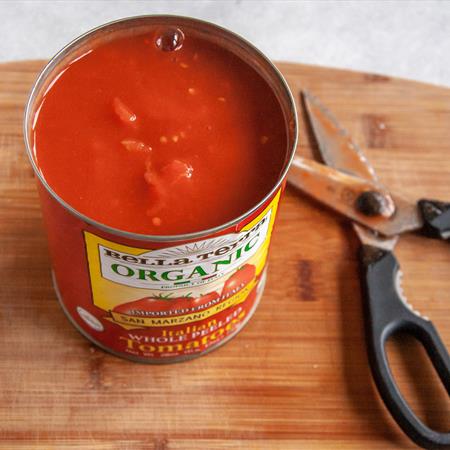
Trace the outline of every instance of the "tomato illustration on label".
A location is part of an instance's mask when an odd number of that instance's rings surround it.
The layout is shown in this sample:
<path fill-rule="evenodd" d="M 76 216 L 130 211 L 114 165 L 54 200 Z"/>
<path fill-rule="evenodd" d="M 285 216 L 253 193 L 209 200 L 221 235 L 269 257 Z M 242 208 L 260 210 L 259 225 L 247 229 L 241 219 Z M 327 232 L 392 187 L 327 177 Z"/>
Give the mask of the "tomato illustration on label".
<path fill-rule="evenodd" d="M 221 298 L 225 298 L 230 297 L 250 283 L 255 277 L 256 271 L 255 266 L 251 264 L 245 264 L 232 275 L 227 279 L 222 289 Z"/>
<path fill-rule="evenodd" d="M 220 308 L 217 312 L 235 305 L 233 300 L 242 301 L 242 294 L 247 296 L 252 286 L 248 286 L 255 280 L 256 274 L 256 267 L 251 264 L 245 264 L 231 275 L 225 282 L 222 289 L 221 294 L 215 291 L 195 297 L 190 293 L 184 296 L 172 297 L 171 294 L 162 294 L 145 297 L 118 305 L 112 309 L 112 313 L 119 314 L 141 319 L 164 318 L 171 318 L 210 311 L 212 307 Z M 246 293 L 244 288 L 248 287 Z"/>

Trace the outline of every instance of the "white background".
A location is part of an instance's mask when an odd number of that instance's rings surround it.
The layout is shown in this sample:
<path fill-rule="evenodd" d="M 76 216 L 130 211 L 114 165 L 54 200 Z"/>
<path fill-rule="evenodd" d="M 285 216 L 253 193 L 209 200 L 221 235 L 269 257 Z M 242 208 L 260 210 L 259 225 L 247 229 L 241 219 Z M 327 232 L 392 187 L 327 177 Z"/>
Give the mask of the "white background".
<path fill-rule="evenodd" d="M 352 69 L 410 78 L 450 86 L 450 0 L 348 1 L 252 0 L 128 1 L 0 1 L 0 61 L 48 58 L 73 38 L 93 27 L 113 19 L 140 14 L 165 13 L 187 15 L 205 19 L 222 25 L 246 37 L 273 59 Z"/>

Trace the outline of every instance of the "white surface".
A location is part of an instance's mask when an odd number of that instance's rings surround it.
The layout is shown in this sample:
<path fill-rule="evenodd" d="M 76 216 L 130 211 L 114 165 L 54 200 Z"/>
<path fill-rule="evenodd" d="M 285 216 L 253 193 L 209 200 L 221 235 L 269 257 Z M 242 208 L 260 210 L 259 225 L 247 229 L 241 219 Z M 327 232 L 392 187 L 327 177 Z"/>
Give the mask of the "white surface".
<path fill-rule="evenodd" d="M 0 15 L 2 22 L 0 29 L 0 61 L 48 58 L 73 38 L 93 27 L 116 18 L 142 14 L 176 14 L 193 16 L 220 24 L 246 37 L 273 59 L 344 68 L 410 78 L 450 86 L 450 1 L 421 0 L 375 1 L 282 1 L 243 0 L 189 1 L 0 1 Z"/>

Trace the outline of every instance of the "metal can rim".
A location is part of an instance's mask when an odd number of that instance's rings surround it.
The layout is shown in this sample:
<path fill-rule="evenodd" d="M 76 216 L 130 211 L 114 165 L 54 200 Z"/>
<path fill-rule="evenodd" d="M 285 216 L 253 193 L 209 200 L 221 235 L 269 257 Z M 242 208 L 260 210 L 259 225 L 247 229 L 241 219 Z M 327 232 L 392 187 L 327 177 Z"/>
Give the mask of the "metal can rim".
<path fill-rule="evenodd" d="M 237 225 L 260 208 L 278 190 L 286 176 L 295 155 L 298 139 L 298 121 L 295 101 L 291 91 L 285 79 L 279 70 L 268 57 L 250 42 L 238 34 L 214 23 L 207 21 L 187 16 L 171 15 L 144 15 L 132 16 L 111 21 L 91 29 L 72 40 L 53 56 L 40 72 L 31 90 L 24 109 L 23 131 L 26 151 L 35 174 L 47 191 L 59 204 L 77 218 L 107 233 L 138 241 L 171 242 L 192 240 L 217 233 Z M 155 235 L 136 233 L 115 228 L 97 221 L 82 213 L 73 207 L 56 193 L 47 182 L 40 171 L 32 154 L 27 127 L 31 117 L 32 106 L 41 84 L 57 63 L 77 44 L 100 31 L 118 24 L 139 20 L 148 18 L 161 19 L 176 19 L 209 26 L 239 41 L 266 63 L 267 63 L 282 87 L 287 97 L 292 114 L 293 124 L 293 140 L 291 148 L 287 150 L 287 158 L 283 169 L 276 184 L 256 205 L 236 218 L 218 226 L 196 232 L 174 235 Z"/>

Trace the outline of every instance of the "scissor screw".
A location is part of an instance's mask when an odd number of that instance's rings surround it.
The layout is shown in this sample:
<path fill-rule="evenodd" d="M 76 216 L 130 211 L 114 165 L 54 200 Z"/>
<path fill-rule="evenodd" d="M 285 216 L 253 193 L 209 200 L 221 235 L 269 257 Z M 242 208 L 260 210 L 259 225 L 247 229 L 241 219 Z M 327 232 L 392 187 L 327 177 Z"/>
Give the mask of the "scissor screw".
<path fill-rule="evenodd" d="M 358 196 L 356 200 L 356 209 L 361 213 L 367 216 L 390 215 L 389 203 L 385 197 L 380 193 L 376 191 L 365 191 Z"/>

